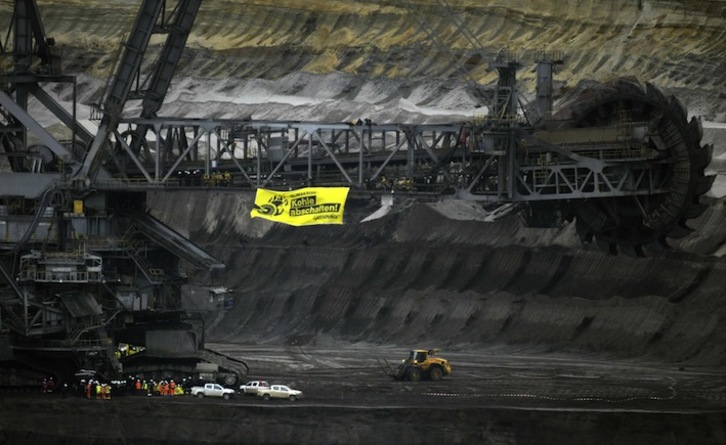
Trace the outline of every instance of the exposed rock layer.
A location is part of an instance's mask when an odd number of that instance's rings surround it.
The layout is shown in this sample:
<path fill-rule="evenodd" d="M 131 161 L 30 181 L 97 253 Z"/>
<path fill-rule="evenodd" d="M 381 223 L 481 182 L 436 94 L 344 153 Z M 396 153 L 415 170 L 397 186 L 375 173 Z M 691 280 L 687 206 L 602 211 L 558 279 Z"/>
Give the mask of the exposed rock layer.
<path fill-rule="evenodd" d="M 723 53 L 726 48 L 726 2 L 714 0 L 682 1 L 621 0 L 513 1 L 498 0 L 450 2 L 458 19 L 454 21 L 440 2 L 418 1 L 256 1 L 219 1 L 203 2 L 166 107 L 176 115 L 194 114 L 198 110 L 187 104 L 212 91 L 231 94 L 225 98 L 214 95 L 205 100 L 221 103 L 213 115 L 256 115 L 262 118 L 305 118 L 342 117 L 365 112 L 380 121 L 409 116 L 386 113 L 381 108 L 362 108 L 358 102 L 382 105 L 405 99 L 416 104 L 470 112 L 474 101 L 469 94 L 454 94 L 458 88 L 476 83 L 486 85 L 496 82 L 496 72 L 489 66 L 501 52 L 517 54 L 523 67 L 518 75 L 525 80 L 523 92 L 533 91 L 533 63 L 538 51 L 561 52 L 566 59 L 557 76 L 562 92 L 587 78 L 602 81 L 621 76 L 633 76 L 679 93 L 691 112 L 711 120 L 724 121 L 726 68 Z M 136 13 L 136 2 L 112 1 L 97 2 L 91 7 L 81 0 L 55 0 L 39 2 L 46 30 L 64 52 L 65 67 L 72 73 L 84 73 L 102 81 L 111 75 L 122 37 L 129 32 Z M 273 110 L 246 101 L 238 86 L 248 85 L 247 96 L 263 91 L 275 102 L 281 95 L 335 101 L 334 106 L 350 108 L 349 113 L 335 113 L 320 107 L 290 109 L 289 105 Z M 473 44 L 456 26 L 459 20 L 476 40 Z M 103 84 L 92 81 L 89 90 L 98 91 Z M 11 14 L 1 14 L 0 25 L 7 23 Z M 0 11 L 9 11 L 10 4 L 0 4 Z M 411 115 L 415 121 L 424 117 Z"/>
<path fill-rule="evenodd" d="M 374 221 L 356 224 L 354 220 L 373 207 L 351 205 L 349 225 L 295 228 L 249 219 L 250 195 L 200 193 L 185 195 L 186 208 L 160 194 L 151 199 L 151 208 L 180 230 L 187 232 L 227 264 L 227 272 L 218 277 L 238 292 L 234 309 L 209 321 L 209 340 L 227 342 L 269 342 L 280 344 L 303 338 L 310 342 L 332 338 L 344 342 L 366 342 L 407 345 L 434 344 L 451 349 L 504 345 L 523 349 L 596 353 L 611 357 L 647 357 L 674 363 L 725 365 L 726 328 L 723 323 L 726 307 L 720 294 L 726 283 L 726 263 L 713 255 L 723 243 L 723 204 L 717 201 L 696 223 L 698 230 L 675 246 L 682 251 L 645 258 L 605 255 L 593 247 L 582 247 L 571 226 L 560 229 L 528 229 L 513 215 L 493 223 L 449 219 L 423 203 Z M 459 204 L 461 211 L 472 211 L 469 204 Z"/>

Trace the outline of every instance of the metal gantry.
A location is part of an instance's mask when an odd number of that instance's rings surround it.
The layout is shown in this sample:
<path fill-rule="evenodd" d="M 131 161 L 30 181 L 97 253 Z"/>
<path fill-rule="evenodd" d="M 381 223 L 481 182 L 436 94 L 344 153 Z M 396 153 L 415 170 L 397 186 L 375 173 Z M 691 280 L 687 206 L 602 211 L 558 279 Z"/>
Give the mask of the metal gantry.
<path fill-rule="evenodd" d="M 493 202 L 583 199 L 659 193 L 660 185 L 646 162 L 656 155 L 636 138 L 646 124 L 632 122 L 602 129 L 545 131 L 536 130 L 520 118 L 500 119 L 483 117 L 465 123 L 435 125 L 376 124 L 371 122 L 331 123 L 275 121 L 174 119 L 124 119 L 119 126 L 128 130 L 115 132 L 116 146 L 112 179 L 95 181 L 96 188 L 133 188 L 232 187 L 245 190 L 261 188 L 290 189 L 305 186 L 350 186 L 354 191 L 380 193 L 393 190 L 402 193 Z M 139 127 L 149 128 L 148 138 L 135 148 L 126 139 Z"/>

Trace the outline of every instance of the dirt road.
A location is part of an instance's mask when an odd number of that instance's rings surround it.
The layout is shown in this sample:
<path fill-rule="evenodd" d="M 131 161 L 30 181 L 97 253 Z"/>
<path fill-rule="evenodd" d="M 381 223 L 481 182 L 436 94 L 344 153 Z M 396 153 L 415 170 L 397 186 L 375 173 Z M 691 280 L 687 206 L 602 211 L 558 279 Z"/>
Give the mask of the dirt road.
<path fill-rule="evenodd" d="M 379 363 L 395 365 L 409 353 L 405 348 L 359 344 L 325 348 L 297 346 L 276 347 L 215 344 L 213 348 L 247 361 L 251 371 L 250 377 L 287 385 L 304 390 L 308 403 L 382 407 L 431 405 L 450 407 L 518 407 L 552 409 L 603 410 L 616 411 L 634 409 L 650 412 L 694 412 L 726 409 L 726 370 L 714 368 L 681 368 L 668 364 L 608 360 L 594 355 L 591 359 L 580 355 L 551 354 L 534 351 L 494 349 L 442 351 L 441 355 L 453 363 L 454 373 L 440 382 L 398 382 L 385 375 Z"/>
<path fill-rule="evenodd" d="M 120 397 L 104 401 L 39 394 L 1 394 L 0 444 L 31 443 L 64 444 L 196 444 L 271 443 L 321 444 L 360 443 L 617 444 L 721 444 L 726 442 L 726 373 L 723 369 L 689 368 L 681 369 L 656 363 L 613 361 L 602 358 L 509 349 L 442 350 L 441 355 L 453 362 L 454 372 L 440 382 L 397 382 L 386 376 L 378 365 L 378 358 L 394 362 L 407 354 L 406 348 L 365 344 L 317 346 L 276 346 L 216 344 L 211 347 L 246 360 L 251 368 L 250 379 L 258 378 L 304 390 L 304 398 L 295 402 L 284 400 L 264 401 L 251 396 L 239 396 L 229 401 L 180 397 Z"/>

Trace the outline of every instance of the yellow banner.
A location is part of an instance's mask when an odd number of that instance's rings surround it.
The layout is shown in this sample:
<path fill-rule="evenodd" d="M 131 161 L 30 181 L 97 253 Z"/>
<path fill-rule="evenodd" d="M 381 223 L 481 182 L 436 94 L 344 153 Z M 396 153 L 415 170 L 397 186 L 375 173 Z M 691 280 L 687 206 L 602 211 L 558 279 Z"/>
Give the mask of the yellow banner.
<path fill-rule="evenodd" d="M 254 207 L 251 212 L 251 218 L 258 217 L 295 226 L 322 224 L 342 224 L 344 208 L 349 190 L 349 187 L 311 187 L 288 191 L 278 191 L 262 189 L 257 190 Z"/>

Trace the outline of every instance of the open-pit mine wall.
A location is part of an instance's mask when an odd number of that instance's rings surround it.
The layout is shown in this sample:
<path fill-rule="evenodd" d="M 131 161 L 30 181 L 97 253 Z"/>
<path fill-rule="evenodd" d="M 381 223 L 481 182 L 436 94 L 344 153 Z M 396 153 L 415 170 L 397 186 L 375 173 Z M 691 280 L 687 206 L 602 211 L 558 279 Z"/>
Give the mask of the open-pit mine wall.
<path fill-rule="evenodd" d="M 289 1 L 267 0 L 243 1 L 210 0 L 203 2 L 162 115 L 235 118 L 341 120 L 369 117 L 379 122 L 441 120 L 450 116 L 471 117 L 476 100 L 472 98 L 471 87 L 495 83 L 497 73 L 490 66 L 499 55 L 515 54 L 521 64 L 522 93 L 532 95 L 534 61 L 539 50 L 564 54 L 564 63 L 557 72 L 557 94 L 564 93 L 586 79 L 603 81 L 622 76 L 633 76 L 678 93 L 692 113 L 711 121 L 726 121 L 725 81 L 726 3 L 722 0 L 657 1 L 647 0 L 479 0 L 450 1 L 457 19 L 437 1 L 344 1 L 332 0 Z M 81 75 L 79 90 L 84 104 L 100 100 L 105 79 L 111 76 L 122 37 L 128 33 L 134 20 L 138 1 L 51 0 L 38 2 L 47 33 L 62 51 L 66 72 Z M 0 24 L 4 30 L 10 18 L 10 1 L 0 3 Z M 454 24 L 462 21 L 478 43 L 473 44 Z M 146 56 L 148 62 L 154 61 L 153 53 Z"/>
<path fill-rule="evenodd" d="M 515 214 L 492 223 L 476 220 L 476 207 L 465 203 L 436 206 L 413 204 L 394 214 L 360 224 L 355 221 L 377 206 L 351 201 L 347 224 L 297 228 L 249 218 L 250 195 L 196 192 L 173 198 L 160 194 L 151 198 L 153 211 L 202 244 L 228 265 L 226 271 L 217 275 L 196 274 L 199 279 L 220 279 L 236 291 L 233 309 L 208 318 L 208 340 L 220 342 L 327 345 L 361 342 L 408 345 L 431 344 L 450 349 L 503 346 L 528 351 L 595 353 L 609 357 L 646 358 L 684 364 L 723 365 L 726 349 L 726 305 L 723 295 L 726 284 L 726 262 L 716 255 L 724 242 L 724 201 L 713 200 L 713 207 L 694 223 L 698 232 L 675 243 L 680 253 L 656 254 L 648 258 L 606 255 L 592 246 L 582 246 L 571 224 L 560 229 L 526 229 Z"/>

